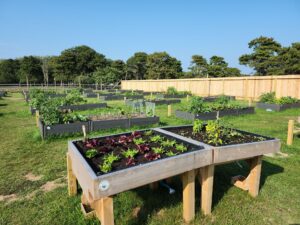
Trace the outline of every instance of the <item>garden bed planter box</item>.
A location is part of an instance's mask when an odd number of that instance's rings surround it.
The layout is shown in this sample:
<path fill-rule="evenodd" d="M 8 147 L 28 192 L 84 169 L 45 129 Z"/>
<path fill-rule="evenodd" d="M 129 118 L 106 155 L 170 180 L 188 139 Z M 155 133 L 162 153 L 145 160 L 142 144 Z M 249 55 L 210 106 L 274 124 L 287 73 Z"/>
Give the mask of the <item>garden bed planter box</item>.
<path fill-rule="evenodd" d="M 77 111 L 82 110 L 86 110 L 100 108 L 105 108 L 107 107 L 107 103 L 93 103 L 89 104 L 85 104 L 77 105 L 61 106 L 60 109 L 64 109 L 79 110 Z"/>
<path fill-rule="evenodd" d="M 197 119 L 204 120 L 211 120 L 216 119 L 218 111 L 215 111 L 206 113 L 194 114 L 189 112 L 177 110 L 176 109 L 175 114 L 178 118 L 181 118 L 187 120 L 193 120 Z M 252 114 L 256 111 L 254 111 L 254 107 L 244 107 L 246 108 L 236 109 L 232 109 L 220 110 L 219 113 L 219 117 L 226 116 L 231 116 L 237 115 L 235 116 L 247 114 Z"/>
<path fill-rule="evenodd" d="M 85 126 L 87 131 L 89 130 L 89 121 L 85 122 L 78 122 L 66 124 L 62 124 L 46 125 L 40 120 L 39 121 L 39 127 L 42 138 L 46 138 L 53 135 L 58 135 L 75 133 L 82 132 L 82 128 L 83 124 Z"/>
<path fill-rule="evenodd" d="M 91 166 L 83 156 L 79 149 L 77 148 L 76 141 L 69 141 L 68 146 L 68 157 L 71 159 L 72 171 L 79 183 L 84 193 L 89 197 L 90 201 L 95 201 L 105 197 L 111 196 L 119 193 L 157 181 L 177 175 L 195 169 L 208 165 L 212 163 L 212 155 L 211 150 L 206 144 L 199 145 L 188 139 L 182 137 L 176 138 L 171 135 L 164 134 L 157 131 L 153 131 L 157 134 L 164 136 L 169 139 L 174 139 L 179 142 L 188 144 L 199 150 L 196 150 L 188 152 L 175 156 L 164 158 L 115 171 L 101 175 L 97 175 Z M 119 135 L 105 136 L 103 138 L 120 136 L 131 134 L 129 133 L 117 134 Z"/>
<path fill-rule="evenodd" d="M 161 100 L 152 100 L 154 101 L 149 100 L 149 101 L 147 100 L 146 102 L 156 103 L 154 104 L 158 105 L 162 105 L 166 104 L 167 105 L 179 103 L 182 101 L 179 99 L 172 99 L 166 100 L 168 99 L 163 99 Z"/>
<path fill-rule="evenodd" d="M 159 122 L 159 117 L 155 116 L 154 117 L 150 117 L 132 118 L 123 118 L 117 119 L 97 120 L 91 120 L 90 123 L 90 131 L 95 131 L 104 129 L 121 128 L 129 128 L 133 126 L 144 126 L 154 124 Z"/>
<path fill-rule="evenodd" d="M 300 107 L 300 103 L 285 104 L 281 105 L 277 104 L 261 103 L 256 103 L 256 107 L 262 109 L 276 111 L 281 111 L 292 108 L 298 108 Z"/>
<path fill-rule="evenodd" d="M 240 130 L 235 130 L 241 133 L 253 136 L 265 138 L 267 140 L 238 144 L 232 144 L 221 146 L 213 146 L 209 144 L 205 143 L 210 146 L 213 150 L 213 163 L 218 164 L 228 162 L 245 159 L 266 154 L 279 152 L 280 148 L 280 139 L 272 138 Z M 164 130 L 167 134 L 171 134 L 177 137 L 182 135 L 174 133 L 174 130 L 179 130 L 182 128 L 188 128 L 192 129 L 192 125 L 187 125 L 185 126 L 181 126 L 165 127 L 157 129 L 159 131 Z M 200 144 L 204 141 L 192 139 Z"/>

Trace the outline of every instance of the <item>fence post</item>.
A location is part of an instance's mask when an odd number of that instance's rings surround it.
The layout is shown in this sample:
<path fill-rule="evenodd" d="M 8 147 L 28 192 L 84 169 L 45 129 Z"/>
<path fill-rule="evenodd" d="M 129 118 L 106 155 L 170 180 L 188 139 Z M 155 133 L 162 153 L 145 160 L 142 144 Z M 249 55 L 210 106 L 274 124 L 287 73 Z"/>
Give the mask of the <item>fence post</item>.
<path fill-rule="evenodd" d="M 287 141 L 287 145 L 292 145 L 293 141 L 293 136 L 294 124 L 294 120 L 289 120 L 288 122 L 288 126 Z"/>

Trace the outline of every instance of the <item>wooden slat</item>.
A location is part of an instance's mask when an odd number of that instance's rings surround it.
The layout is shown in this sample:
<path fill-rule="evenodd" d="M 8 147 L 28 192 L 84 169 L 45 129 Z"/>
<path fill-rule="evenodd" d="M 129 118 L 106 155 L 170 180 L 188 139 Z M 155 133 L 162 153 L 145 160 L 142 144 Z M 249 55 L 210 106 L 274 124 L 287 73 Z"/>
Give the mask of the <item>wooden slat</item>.
<path fill-rule="evenodd" d="M 203 167 L 199 169 L 199 180 L 201 183 L 201 208 L 205 216 L 211 214 L 212 202 L 213 185 L 214 175 L 214 165 L 208 165 L 210 166 Z"/>
<path fill-rule="evenodd" d="M 195 216 L 195 172 L 196 171 L 192 170 L 182 174 L 183 194 L 183 218 L 185 222 L 189 222 L 193 220 Z"/>

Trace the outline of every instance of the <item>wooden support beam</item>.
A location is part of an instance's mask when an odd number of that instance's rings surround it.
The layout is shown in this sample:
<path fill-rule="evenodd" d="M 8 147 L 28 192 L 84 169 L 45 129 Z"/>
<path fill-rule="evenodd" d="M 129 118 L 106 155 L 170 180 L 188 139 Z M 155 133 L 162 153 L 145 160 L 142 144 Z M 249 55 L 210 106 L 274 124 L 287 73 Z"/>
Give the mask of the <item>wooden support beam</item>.
<path fill-rule="evenodd" d="M 201 208 L 204 215 L 208 215 L 211 214 L 212 202 L 213 185 L 214 175 L 214 165 L 208 165 L 208 166 L 200 168 L 199 171 L 199 180 L 201 183 Z"/>
<path fill-rule="evenodd" d="M 102 198 L 94 202 L 93 205 L 94 206 L 97 218 L 101 221 L 101 225 L 114 225 L 114 221 L 113 206 L 113 198 L 111 197 L 105 197 L 107 198 Z"/>
<path fill-rule="evenodd" d="M 294 125 L 294 120 L 289 120 L 288 122 L 288 126 L 287 141 L 287 145 L 292 145 L 293 141 L 293 137 Z"/>
<path fill-rule="evenodd" d="M 172 109 L 171 105 L 168 105 L 168 111 L 167 116 L 170 117 L 172 113 Z"/>
<path fill-rule="evenodd" d="M 36 110 L 36 127 L 39 127 L 39 119 L 40 117 L 39 110 Z"/>
<path fill-rule="evenodd" d="M 241 189 L 249 192 L 249 193 L 252 197 L 256 197 L 258 194 L 259 190 L 260 178 L 261 174 L 262 156 L 258 156 L 251 159 L 246 160 L 250 167 L 250 171 L 247 177 L 246 177 L 239 175 L 232 177 L 232 178 L 231 182 L 237 187 Z"/>
<path fill-rule="evenodd" d="M 195 215 L 195 171 L 193 170 L 187 172 L 182 174 L 183 194 L 183 218 L 186 223 L 190 222 L 194 219 Z"/>
<path fill-rule="evenodd" d="M 68 186 L 68 190 L 69 196 L 73 196 L 77 194 L 77 181 L 75 175 L 73 174 L 72 167 L 72 163 L 71 158 L 67 152 L 67 170 Z"/>

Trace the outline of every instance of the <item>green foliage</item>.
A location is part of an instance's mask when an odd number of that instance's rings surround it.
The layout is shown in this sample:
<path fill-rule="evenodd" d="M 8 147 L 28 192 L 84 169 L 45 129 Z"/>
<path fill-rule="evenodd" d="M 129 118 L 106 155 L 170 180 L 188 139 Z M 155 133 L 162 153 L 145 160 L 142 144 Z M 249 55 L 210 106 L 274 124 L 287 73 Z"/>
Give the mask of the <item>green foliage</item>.
<path fill-rule="evenodd" d="M 178 92 L 175 87 L 168 87 L 166 93 L 169 95 L 178 95 Z"/>
<path fill-rule="evenodd" d="M 112 169 L 112 165 L 114 162 L 119 160 L 120 158 L 120 157 L 115 155 L 112 153 L 110 154 L 108 154 L 103 157 L 103 164 L 99 166 L 100 170 L 104 173 L 107 173 L 111 171 Z"/>
<path fill-rule="evenodd" d="M 266 93 L 262 94 L 259 98 L 259 102 L 263 103 L 267 103 L 272 104 L 276 102 L 275 92 L 269 92 L 271 93 Z"/>
<path fill-rule="evenodd" d="M 85 156 L 90 159 L 96 156 L 98 153 L 96 149 L 90 149 L 85 152 Z"/>
<path fill-rule="evenodd" d="M 129 149 L 127 150 L 122 152 L 123 155 L 127 158 L 134 158 L 136 154 L 138 154 L 139 151 L 135 149 Z"/>
<path fill-rule="evenodd" d="M 148 55 L 146 64 L 147 68 L 146 79 L 167 79 L 178 78 L 182 75 L 182 71 L 181 62 L 175 58 L 170 56 L 170 55 L 165 52 L 158 52 Z"/>
<path fill-rule="evenodd" d="M 144 144 L 145 142 L 145 140 L 141 138 L 136 138 L 132 141 L 137 145 Z"/>
<path fill-rule="evenodd" d="M 203 121 L 202 121 L 198 119 L 196 119 L 195 121 L 194 119 L 193 126 L 193 132 L 194 134 L 198 133 L 203 129 L 204 125 Z"/>
<path fill-rule="evenodd" d="M 170 140 L 168 139 L 164 141 L 161 141 L 161 145 L 164 147 L 173 147 L 176 143 L 176 141 L 174 140 Z"/>
<path fill-rule="evenodd" d="M 151 149 L 153 150 L 153 152 L 157 154 L 162 154 L 166 151 L 161 147 L 155 147 Z"/>
<path fill-rule="evenodd" d="M 181 144 L 176 144 L 175 146 L 176 150 L 182 152 L 182 153 L 187 151 L 187 147 L 185 145 Z"/>
<path fill-rule="evenodd" d="M 151 142 L 153 142 L 158 143 L 163 141 L 165 139 L 163 137 L 159 135 L 156 135 L 150 138 Z"/>

